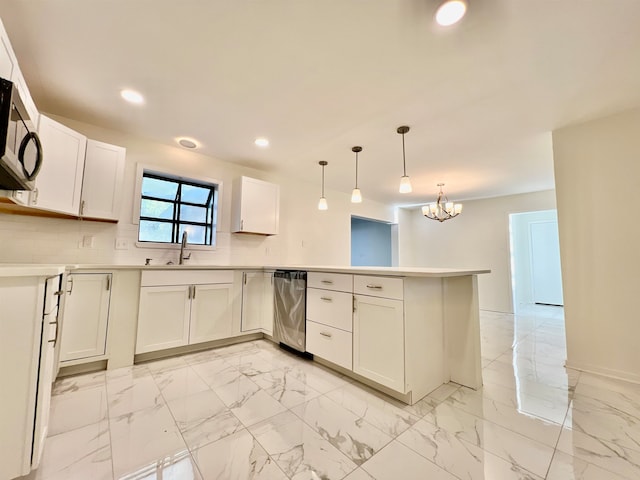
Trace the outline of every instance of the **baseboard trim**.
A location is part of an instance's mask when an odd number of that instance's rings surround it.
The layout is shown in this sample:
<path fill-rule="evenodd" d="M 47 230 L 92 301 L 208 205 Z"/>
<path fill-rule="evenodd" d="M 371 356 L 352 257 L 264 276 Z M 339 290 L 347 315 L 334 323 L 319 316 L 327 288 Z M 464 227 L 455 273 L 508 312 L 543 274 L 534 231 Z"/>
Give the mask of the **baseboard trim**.
<path fill-rule="evenodd" d="M 567 368 L 571 368 L 583 372 L 602 376 L 624 381 L 636 384 L 640 384 L 640 375 L 629 372 L 621 371 L 579 362 L 573 362 L 569 360 L 566 360 L 565 365 Z"/>

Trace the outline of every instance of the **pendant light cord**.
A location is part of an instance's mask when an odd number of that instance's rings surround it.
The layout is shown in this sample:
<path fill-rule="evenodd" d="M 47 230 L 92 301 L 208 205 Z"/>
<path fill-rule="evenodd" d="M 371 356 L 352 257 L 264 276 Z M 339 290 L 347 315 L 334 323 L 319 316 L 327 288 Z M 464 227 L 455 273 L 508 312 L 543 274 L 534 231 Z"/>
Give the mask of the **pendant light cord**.
<path fill-rule="evenodd" d="M 402 139 L 403 157 L 403 173 L 406 178 L 406 166 L 405 147 L 405 143 L 404 138 L 405 134 L 403 132 L 402 135 Z"/>
<path fill-rule="evenodd" d="M 358 186 L 358 152 L 356 152 L 356 172 L 355 187 L 357 190 Z"/>
<path fill-rule="evenodd" d="M 321 195 L 322 193 L 322 198 L 324 198 L 324 165 L 322 165 L 322 190 Z"/>

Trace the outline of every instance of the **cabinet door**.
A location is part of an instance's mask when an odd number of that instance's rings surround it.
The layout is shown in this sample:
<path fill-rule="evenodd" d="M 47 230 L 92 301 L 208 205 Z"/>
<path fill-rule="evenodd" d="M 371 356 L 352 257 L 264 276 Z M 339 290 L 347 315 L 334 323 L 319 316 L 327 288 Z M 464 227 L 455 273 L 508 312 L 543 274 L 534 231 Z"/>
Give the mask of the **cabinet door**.
<path fill-rule="evenodd" d="M 60 360 L 65 361 L 74 360 L 104 355 L 105 353 L 110 301 L 112 274 L 98 273 L 75 273 L 69 275 L 68 282 L 74 286 L 66 297 Z"/>
<path fill-rule="evenodd" d="M 232 184 L 234 189 L 233 198 L 233 231 L 271 235 L 278 233 L 279 223 L 279 185 L 247 177 L 241 177 Z"/>
<path fill-rule="evenodd" d="M 87 140 L 84 173 L 82 185 L 82 197 L 80 211 L 80 215 L 85 217 L 105 219 L 118 220 L 120 211 L 121 189 L 124 167 L 126 149 L 120 147 L 92 140 Z"/>
<path fill-rule="evenodd" d="M 213 284 L 211 285 L 196 285 L 193 287 L 193 295 L 191 309 L 191 317 L 189 337 L 189 344 L 193 344 L 217 339 L 230 337 L 232 330 L 232 284 Z"/>
<path fill-rule="evenodd" d="M 36 190 L 31 197 L 32 206 L 78 216 L 79 210 L 86 144 L 86 137 L 43 115 L 40 117 L 39 134 L 43 150 L 43 160 L 42 167 L 36 179 Z"/>
<path fill-rule="evenodd" d="M 262 312 L 261 319 L 261 327 L 264 333 L 269 335 L 273 335 L 274 309 L 274 296 L 273 273 L 264 273 L 263 286 Z"/>
<path fill-rule="evenodd" d="M 141 287 L 140 292 L 140 297 L 136 346 L 135 354 L 154 351 L 186 345 L 189 339 L 190 295 L 191 285 L 179 285 L 177 286 Z"/>
<path fill-rule="evenodd" d="M 353 331 L 353 371 L 365 377 L 399 392 L 404 393 L 405 388 L 404 375 L 404 334 L 403 301 L 383 298 L 356 295 Z"/>
<path fill-rule="evenodd" d="M 243 272 L 242 300 L 241 332 L 252 331 L 260 329 L 262 325 L 262 315 L 263 305 L 264 275 L 262 272 Z"/>
<path fill-rule="evenodd" d="M 1 23 L 0 24 L 0 78 L 11 80 L 16 62 L 9 39 Z"/>

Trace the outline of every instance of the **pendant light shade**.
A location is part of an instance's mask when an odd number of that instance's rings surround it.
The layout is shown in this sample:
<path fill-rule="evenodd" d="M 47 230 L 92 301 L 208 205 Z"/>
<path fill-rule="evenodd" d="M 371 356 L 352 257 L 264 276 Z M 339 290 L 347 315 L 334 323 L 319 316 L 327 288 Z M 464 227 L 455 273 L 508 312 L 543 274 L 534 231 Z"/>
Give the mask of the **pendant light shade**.
<path fill-rule="evenodd" d="M 324 172 L 325 166 L 329 163 L 325 161 L 320 161 L 319 164 L 321 166 L 322 170 L 322 177 L 321 196 L 318 203 L 318 209 L 321 210 L 327 210 L 328 208 L 328 204 L 324 195 Z"/>
<path fill-rule="evenodd" d="M 412 193 L 412 188 L 411 183 L 409 177 L 406 172 L 406 164 L 405 149 L 404 136 L 411 128 L 407 126 L 401 126 L 397 128 L 397 133 L 402 135 L 403 161 L 403 175 L 401 178 L 399 190 L 400 193 Z"/>
<path fill-rule="evenodd" d="M 438 24 L 445 27 L 450 26 L 460 21 L 467 11 L 468 5 L 467 0 L 445 0 L 440 6 L 436 12 L 435 19 Z"/>
<path fill-rule="evenodd" d="M 352 192 L 351 201 L 353 203 L 362 203 L 362 196 L 359 188 L 358 187 L 358 153 L 362 151 L 362 147 L 358 146 L 354 146 L 352 149 L 356 156 L 355 161 L 355 187 Z"/>

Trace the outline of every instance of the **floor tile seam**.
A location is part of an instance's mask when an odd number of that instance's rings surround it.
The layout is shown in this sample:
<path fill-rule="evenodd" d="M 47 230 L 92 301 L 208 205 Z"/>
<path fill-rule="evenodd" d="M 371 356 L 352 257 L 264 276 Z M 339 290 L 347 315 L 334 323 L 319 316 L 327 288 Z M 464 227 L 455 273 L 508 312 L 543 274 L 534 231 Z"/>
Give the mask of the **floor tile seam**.
<path fill-rule="evenodd" d="M 111 419 L 109 411 L 110 407 L 109 405 L 108 396 L 107 396 L 106 407 L 106 414 L 107 416 L 106 420 L 108 428 L 109 448 L 111 468 L 111 473 L 112 479 L 115 479 L 115 465 L 113 451 L 113 440 L 112 442 L 113 437 L 112 432 Z M 107 394 L 107 388 L 105 384 L 105 396 Z M 106 374 L 105 377 L 106 380 Z"/>
<path fill-rule="evenodd" d="M 596 467 L 599 469 L 603 470 L 624 478 L 629 478 L 630 480 L 634 480 L 632 478 L 620 472 L 613 471 L 608 468 L 598 464 L 592 462 L 584 457 L 575 457 L 571 452 L 567 452 L 556 447 L 555 450 L 569 456 L 574 457 L 583 462 Z M 578 432 L 601 444 L 604 443 L 607 449 L 612 450 L 611 444 L 616 447 L 626 450 L 629 448 L 620 446 L 610 441 L 601 438 L 592 434 L 584 432 Z M 630 462 L 624 457 L 621 458 L 626 461 Z M 628 449 L 636 452 L 638 451 L 632 449 Z M 638 465 L 632 464 L 636 467 Z"/>
<path fill-rule="evenodd" d="M 262 448 L 269 458 L 274 464 L 283 474 L 286 478 L 290 480 L 292 477 L 288 475 L 275 459 L 269 452 L 265 446 L 261 443 L 249 428 L 245 427 L 245 430 L 250 434 L 254 441 L 256 443 Z M 204 480 L 210 480 L 206 479 L 203 477 Z"/>
<path fill-rule="evenodd" d="M 460 438 L 452 432 L 448 431 L 442 427 L 436 426 L 436 428 L 445 430 L 446 434 L 452 436 L 456 440 L 465 445 L 469 445 L 478 449 L 485 453 L 487 453 L 507 463 L 512 464 L 512 459 L 507 459 L 493 452 Z M 412 446 L 404 443 L 398 440 L 398 442 L 438 467 L 460 480 L 468 480 L 468 478 L 459 476 L 440 465 L 430 458 L 426 456 Z M 538 477 L 540 476 L 520 466 L 521 469 Z"/>
<path fill-rule="evenodd" d="M 467 413 L 490 422 L 497 425 L 510 430 L 516 433 L 520 433 L 522 436 L 526 436 L 517 431 L 491 421 L 483 416 L 481 418 L 476 414 L 468 409 L 462 407 L 449 404 L 452 407 L 454 407 Z M 556 426 L 562 428 L 564 423 L 559 423 L 550 419 L 536 415 L 523 415 L 523 416 L 531 418 L 535 421 L 536 420 L 543 421 L 547 423 L 552 424 L 551 426 Z M 519 411 L 512 405 L 510 405 L 505 402 L 503 402 L 486 397 L 482 397 L 488 400 L 493 401 L 509 408 L 517 413 Z M 567 411 L 565 411 L 565 415 L 563 418 L 563 422 L 566 417 L 569 407 L 567 407 Z M 425 416 L 429 414 L 427 413 Z"/>
<path fill-rule="evenodd" d="M 174 423 L 175 429 L 180 436 L 193 465 L 194 465 L 200 475 L 201 478 L 206 480 L 200 469 L 200 466 L 193 455 L 193 452 L 186 440 L 182 431 L 179 426 L 174 414 L 169 406 L 167 401 L 166 405 L 170 415 Z M 198 449 L 203 446 L 202 444 Z M 209 442 L 208 444 L 214 442 Z"/>
<path fill-rule="evenodd" d="M 330 398 L 326 397 L 327 400 L 338 407 L 344 409 L 347 413 L 351 415 L 358 421 L 364 422 L 367 425 L 377 431 L 390 438 L 389 442 L 385 443 L 385 446 L 395 439 L 405 431 L 395 436 L 389 434 L 371 423 L 364 418 L 347 409 L 347 408 L 339 404 Z M 301 404 L 299 404 L 289 409 L 295 416 L 299 418 L 307 425 L 319 434 L 318 430 L 309 422 L 305 420 L 305 418 L 297 414 L 293 409 L 300 406 L 311 402 L 315 400 L 320 397 L 315 398 Z M 378 451 L 382 449 L 382 446 Z"/>
<path fill-rule="evenodd" d="M 528 441 L 532 442 L 547 449 L 553 449 L 553 447 L 537 440 L 529 437 L 519 432 L 486 419 L 478 416 L 472 413 L 467 412 L 456 407 L 451 407 L 457 410 L 460 410 L 464 413 L 472 416 L 476 419 L 481 421 L 486 422 L 499 429 L 506 430 L 513 434 L 523 438 Z M 424 420 L 434 425 L 438 428 L 440 428 L 453 435 L 459 438 L 455 435 L 460 432 L 454 431 L 430 421 L 425 418 Z M 499 456 L 499 455 L 478 445 L 475 445 L 486 450 L 495 455 Z M 562 432 L 562 427 L 560 424 L 560 432 Z M 460 438 L 458 439 L 462 441 L 464 439 Z M 507 461 L 510 459 L 506 459 Z"/>
<path fill-rule="evenodd" d="M 627 446 L 629 445 L 622 445 L 616 442 L 588 432 L 584 430 L 570 427 L 563 424 L 563 430 L 565 429 L 570 431 L 579 433 L 587 436 L 593 439 L 595 439 L 606 444 L 608 448 L 613 448 L 609 445 L 626 450 L 629 450 L 640 455 L 640 446 L 636 444 L 632 447 Z M 556 445 L 556 447 L 559 442 L 559 437 Z M 590 461 L 586 463 L 591 463 Z"/>

